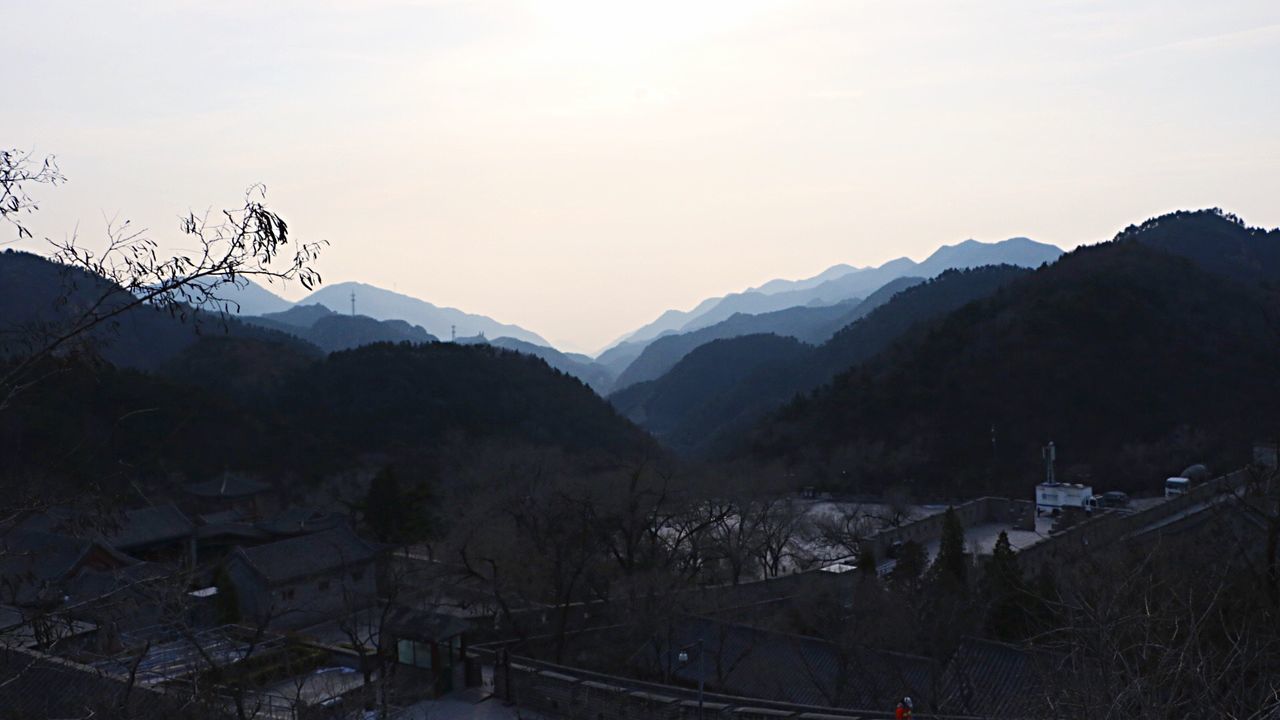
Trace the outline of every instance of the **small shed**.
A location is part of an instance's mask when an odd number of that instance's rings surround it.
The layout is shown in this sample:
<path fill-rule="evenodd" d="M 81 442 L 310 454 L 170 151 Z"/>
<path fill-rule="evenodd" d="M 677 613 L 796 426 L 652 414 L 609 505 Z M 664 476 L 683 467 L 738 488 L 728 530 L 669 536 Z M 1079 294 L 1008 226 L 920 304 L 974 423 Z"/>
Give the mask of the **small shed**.
<path fill-rule="evenodd" d="M 394 647 L 397 662 L 420 676 L 432 689 L 432 695 L 439 696 L 465 685 L 466 642 L 464 633 L 471 627 L 467 621 L 457 616 L 400 606 L 390 607 L 382 628 L 384 634 L 383 647 Z"/>

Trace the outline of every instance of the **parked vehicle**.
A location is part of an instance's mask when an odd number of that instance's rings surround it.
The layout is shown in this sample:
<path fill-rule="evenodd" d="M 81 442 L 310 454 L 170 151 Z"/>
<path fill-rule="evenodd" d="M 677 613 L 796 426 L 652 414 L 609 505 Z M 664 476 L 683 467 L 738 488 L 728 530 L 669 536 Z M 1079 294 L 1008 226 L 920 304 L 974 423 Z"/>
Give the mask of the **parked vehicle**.
<path fill-rule="evenodd" d="M 1087 485 L 1071 483 L 1046 482 L 1036 486 L 1036 505 L 1038 514 L 1049 513 L 1056 516 L 1061 513 L 1063 507 L 1080 507 L 1088 509 L 1088 501 L 1093 495 L 1092 487 Z"/>
<path fill-rule="evenodd" d="M 1166 480 L 1165 487 L 1165 497 L 1168 498 L 1184 495 L 1189 491 L 1191 484 L 1191 479 L 1183 477 L 1171 477 Z"/>
<path fill-rule="evenodd" d="M 1129 497 L 1126 493 L 1119 491 L 1109 491 L 1101 495 L 1101 503 L 1103 507 L 1114 508 L 1119 508 L 1128 506 L 1130 501 Z"/>

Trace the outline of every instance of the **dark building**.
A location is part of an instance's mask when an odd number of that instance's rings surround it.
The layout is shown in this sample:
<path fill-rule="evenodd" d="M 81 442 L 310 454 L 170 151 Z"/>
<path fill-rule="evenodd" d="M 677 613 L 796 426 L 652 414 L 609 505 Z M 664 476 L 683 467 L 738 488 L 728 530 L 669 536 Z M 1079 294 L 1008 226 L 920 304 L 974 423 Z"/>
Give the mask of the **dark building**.
<path fill-rule="evenodd" d="M 231 588 L 220 588 L 220 592 L 233 591 L 242 618 L 269 622 L 272 626 L 296 628 L 311 625 L 366 606 L 374 600 L 376 593 L 376 547 L 360 538 L 348 526 L 340 525 L 328 530 L 233 551 L 226 561 L 225 572 Z"/>

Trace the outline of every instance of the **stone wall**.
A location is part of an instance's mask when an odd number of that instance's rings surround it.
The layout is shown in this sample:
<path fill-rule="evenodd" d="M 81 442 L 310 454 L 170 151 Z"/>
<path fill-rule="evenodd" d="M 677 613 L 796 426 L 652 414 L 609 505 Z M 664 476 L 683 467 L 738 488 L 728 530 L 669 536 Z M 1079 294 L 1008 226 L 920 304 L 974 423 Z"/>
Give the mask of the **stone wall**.
<path fill-rule="evenodd" d="M 1034 525 L 1034 505 L 1033 501 L 993 497 L 983 497 L 954 506 L 954 510 L 962 526 L 966 528 L 989 523 L 1006 523 L 1011 527 L 1024 528 L 1029 524 Z M 937 541 L 941 538 L 944 514 L 940 512 L 920 519 L 897 528 L 887 528 L 872 535 L 864 541 L 863 547 L 870 550 L 879 561 L 885 559 L 896 543 L 913 541 L 922 545 Z"/>
<path fill-rule="evenodd" d="M 1147 527 L 1204 504 L 1217 495 L 1235 491 L 1246 483 L 1249 476 L 1247 470 L 1239 470 L 1194 487 L 1187 494 L 1172 498 L 1139 512 L 1129 513 L 1107 513 L 1071 527 L 1036 544 L 1019 551 L 1018 558 L 1025 572 L 1034 573 L 1045 565 L 1061 565 L 1074 560 L 1096 549 L 1107 547 L 1124 538 Z"/>

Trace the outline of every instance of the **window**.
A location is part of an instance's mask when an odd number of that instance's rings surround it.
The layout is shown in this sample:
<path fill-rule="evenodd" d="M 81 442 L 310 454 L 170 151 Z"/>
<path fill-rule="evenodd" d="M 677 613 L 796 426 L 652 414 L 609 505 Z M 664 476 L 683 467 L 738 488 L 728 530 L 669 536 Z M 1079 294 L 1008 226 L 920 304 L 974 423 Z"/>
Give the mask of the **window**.
<path fill-rule="evenodd" d="M 318 586 L 318 590 L 321 592 L 325 592 L 329 590 L 330 584 L 329 580 L 321 580 Z"/>
<path fill-rule="evenodd" d="M 294 589 L 290 588 L 282 590 L 281 594 L 282 598 L 286 601 L 291 601 L 294 597 Z"/>
<path fill-rule="evenodd" d="M 430 644 L 416 642 L 405 639 L 400 639 L 397 644 L 397 652 L 399 663 L 407 665 L 411 665 L 426 669 L 432 669 L 431 659 L 432 655 Z"/>

